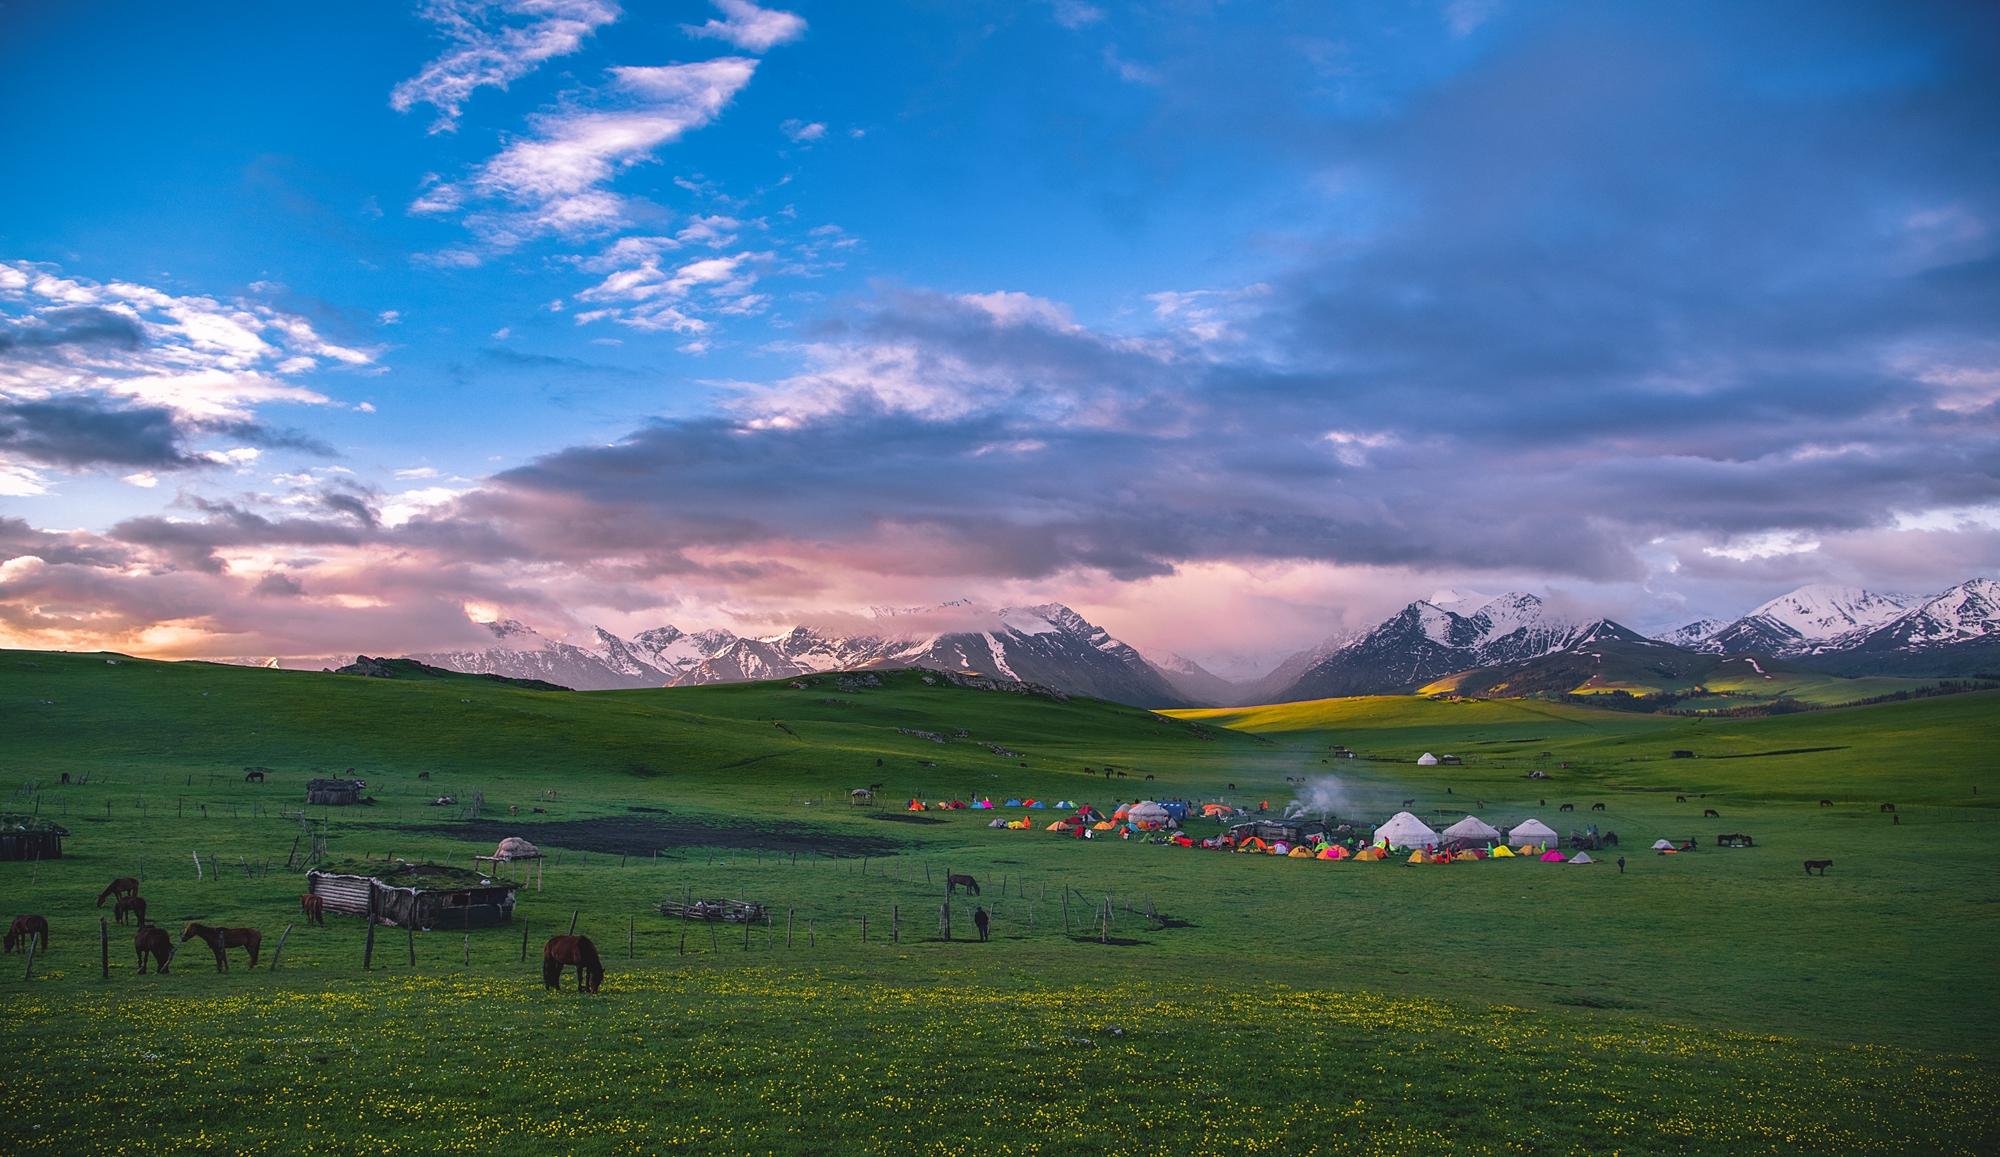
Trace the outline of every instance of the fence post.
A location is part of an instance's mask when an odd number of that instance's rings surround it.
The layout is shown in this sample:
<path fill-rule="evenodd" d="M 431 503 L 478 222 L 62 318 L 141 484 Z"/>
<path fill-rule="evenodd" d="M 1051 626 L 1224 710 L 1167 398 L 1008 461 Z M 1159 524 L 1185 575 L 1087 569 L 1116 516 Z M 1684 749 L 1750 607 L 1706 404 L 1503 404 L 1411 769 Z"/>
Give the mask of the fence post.
<path fill-rule="evenodd" d="M 524 963 L 529 940 L 529 931 L 530 921 L 524 918 L 522 940 L 520 955 L 520 961 Z"/>
<path fill-rule="evenodd" d="M 569 928 L 569 935 L 574 935 L 580 909 L 573 909 L 572 919 Z"/>
<path fill-rule="evenodd" d="M 32 980 L 32 970 L 37 942 L 42 938 L 39 933 L 28 936 L 26 967 L 24 980 Z"/>
<path fill-rule="evenodd" d="M 899 914 L 899 906 L 892 906 L 892 942 L 899 943 L 900 937 Z"/>
<path fill-rule="evenodd" d="M 269 969 L 275 971 L 282 956 L 286 941 L 294 925 L 288 924 L 281 937 L 273 956 Z"/>
<path fill-rule="evenodd" d="M 364 970 L 372 970 L 372 955 L 375 938 L 376 916 L 376 899 L 372 882 L 369 889 L 367 916 L 367 933 L 364 949 Z"/>
<path fill-rule="evenodd" d="M 197 868 L 197 883 L 203 882 L 203 876 L 202 867 L 199 859 L 198 852 L 190 852 Z"/>

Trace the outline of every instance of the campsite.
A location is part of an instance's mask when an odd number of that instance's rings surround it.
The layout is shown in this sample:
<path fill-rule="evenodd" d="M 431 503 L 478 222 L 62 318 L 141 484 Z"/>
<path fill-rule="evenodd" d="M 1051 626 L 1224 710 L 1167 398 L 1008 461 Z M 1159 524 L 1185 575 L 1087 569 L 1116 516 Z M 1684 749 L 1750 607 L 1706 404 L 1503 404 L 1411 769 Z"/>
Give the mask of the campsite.
<path fill-rule="evenodd" d="M 0 664 L 10 723 L 9 808 L 65 827 L 61 858 L 5 863 L 13 904 L 50 916 L 48 950 L 0 976 L 11 1038 L 0 1107 L 109 1152 L 198 1148 L 194 1119 L 256 1151 L 310 1145 L 337 1152 L 503 1145 L 526 1152 L 826 1151 L 822 1122 L 847 1119 L 886 1152 L 977 1147 L 1003 1132 L 1023 1152 L 1148 1148 L 1483 1152 L 1530 1140 L 1534 1150 L 1992 1151 L 1995 1068 L 1986 1037 L 2000 994 L 1984 960 L 2000 943 L 1991 903 L 2000 821 L 1981 782 L 2000 693 L 1984 692 L 1768 719 L 1699 720 L 1611 713 L 1536 701 L 1339 700 L 1232 711 L 1149 712 L 1109 702 L 926 683 L 920 672 L 888 672 L 867 691 L 768 683 L 580 695 L 474 678 L 407 681 L 11 651 Z M 300 914 L 309 833 L 341 879 L 445 879 L 481 904 L 476 877 L 503 882 L 511 911 L 378 924 L 329 906 L 322 928 Z M 194 921 L 261 928 L 266 959 L 222 973 L 183 949 L 165 977 L 134 973 L 129 929 L 110 924 L 108 980 L 99 964 L 99 891 L 133 876 L 163 928 Z M 535 954 L 572 923 L 595 941 L 609 973 L 600 994 L 544 990 Z M 1389 830 L 1391 855 L 1365 859 L 1198 846 L 1221 835 L 1318 847 L 1344 823 Z M 352 805 L 306 805 L 307 784 L 347 771 L 366 785 Z M 1574 864 L 1569 833 L 1595 825 L 1621 842 Z M 1302 795 L 1336 801 L 1321 831 L 1284 814 Z M 508 837 L 531 841 L 539 860 L 483 862 Z M 1091 839 L 1048 828 L 1089 806 Z M 1496 850 L 1546 846 L 1551 832 L 1561 863 Z M 1487 854 L 1411 863 L 1453 845 Z M 14 1152 L 54 1151 L 40 1137 L 13 1138 Z M 990 943 L 972 933 L 975 908 L 992 917 Z M 947 902 L 946 876 L 974 878 Z"/>

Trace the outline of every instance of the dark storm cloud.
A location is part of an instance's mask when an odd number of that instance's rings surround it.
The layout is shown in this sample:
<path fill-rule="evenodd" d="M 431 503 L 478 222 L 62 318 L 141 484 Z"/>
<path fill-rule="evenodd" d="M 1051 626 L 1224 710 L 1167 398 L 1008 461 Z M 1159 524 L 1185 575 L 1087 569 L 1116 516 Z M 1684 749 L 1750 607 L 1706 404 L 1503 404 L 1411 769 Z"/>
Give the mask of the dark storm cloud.
<path fill-rule="evenodd" d="M 75 307 L 45 311 L 37 318 L 16 322 L 0 317 L 0 358 L 18 349 L 43 349 L 65 345 L 103 345 L 126 350 L 138 349 L 144 339 L 139 325 L 128 316 L 96 307 Z"/>
<path fill-rule="evenodd" d="M 295 431 L 278 431 L 250 421 L 203 421 L 163 407 L 119 404 L 94 396 L 71 396 L 39 401 L 0 402 L 0 451 L 40 464 L 68 468 L 107 466 L 173 470 L 217 465 L 217 461 L 187 448 L 188 439 L 215 434 L 263 448 L 285 448 L 332 456 L 333 450 L 320 440 Z"/>

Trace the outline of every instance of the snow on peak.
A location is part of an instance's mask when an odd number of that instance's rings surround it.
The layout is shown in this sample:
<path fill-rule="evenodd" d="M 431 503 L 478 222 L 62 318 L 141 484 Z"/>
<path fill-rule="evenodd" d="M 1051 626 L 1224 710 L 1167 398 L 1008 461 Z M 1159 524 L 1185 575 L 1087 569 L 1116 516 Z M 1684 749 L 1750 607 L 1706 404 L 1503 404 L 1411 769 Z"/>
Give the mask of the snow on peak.
<path fill-rule="evenodd" d="M 1520 592 L 1510 592 L 1490 599 L 1469 618 L 1485 621 L 1487 639 L 1504 636 L 1524 627 L 1544 626 L 1548 618 L 1545 605 L 1536 595 Z"/>
<path fill-rule="evenodd" d="M 1812 583 L 1758 606 L 1748 617 L 1760 617 L 1781 625 L 1808 641 L 1820 641 L 1878 627 L 1898 617 L 1923 600 L 1906 595 L 1871 592 L 1857 588 Z"/>
<path fill-rule="evenodd" d="M 1710 618 L 1702 618 L 1654 637 L 1661 641 L 1685 648 L 1694 648 L 1729 625 L 1721 620 Z"/>
<path fill-rule="evenodd" d="M 1460 588 L 1443 588 L 1424 601 L 1437 608 L 1462 615 L 1469 615 L 1474 610 L 1489 601 L 1490 597 L 1471 590 Z"/>

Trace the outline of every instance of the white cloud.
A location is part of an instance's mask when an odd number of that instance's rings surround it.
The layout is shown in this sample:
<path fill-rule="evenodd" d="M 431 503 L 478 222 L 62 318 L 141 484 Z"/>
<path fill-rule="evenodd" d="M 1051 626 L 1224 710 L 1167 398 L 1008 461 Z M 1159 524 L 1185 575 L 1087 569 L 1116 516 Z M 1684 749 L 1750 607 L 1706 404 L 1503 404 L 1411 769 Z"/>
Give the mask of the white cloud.
<path fill-rule="evenodd" d="M 711 324 L 696 315 L 704 309 L 739 315 L 759 311 L 768 299 L 753 291 L 758 279 L 757 269 L 771 261 L 773 254 L 743 251 L 732 255 L 700 258 L 669 268 L 662 266 L 659 252 L 633 247 L 625 252 L 631 264 L 613 271 L 597 285 L 576 293 L 578 300 L 600 304 L 603 308 L 577 314 L 578 325 L 608 318 L 636 329 L 697 335 L 709 331 Z"/>
<path fill-rule="evenodd" d="M 153 471 L 142 471 L 121 477 L 120 481 L 141 488 L 153 488 L 157 486 L 159 480 Z"/>
<path fill-rule="evenodd" d="M 27 467 L 0 461 L 0 496 L 11 497 L 32 497 L 49 493 L 50 486 L 47 479 L 37 471 Z"/>
<path fill-rule="evenodd" d="M 623 198 L 603 187 L 625 170 L 649 160 L 654 150 L 712 122 L 753 76 L 758 62 L 746 57 L 725 57 L 694 64 L 611 68 L 612 83 L 578 103 L 530 118 L 531 132 L 476 169 L 464 185 L 439 184 L 429 187 L 411 207 L 413 213 L 452 213 L 474 202 L 499 202 L 506 209 L 474 214 L 466 220 L 495 248 L 510 249 L 530 236 L 551 233 L 574 236 L 615 231 L 628 225 Z"/>
<path fill-rule="evenodd" d="M 437 25 L 454 46 L 424 66 L 418 75 L 399 83 L 391 93 L 391 106 L 402 113 L 419 103 L 429 103 L 440 111 L 430 133 L 454 131 L 463 105 L 480 86 L 506 88 L 513 81 L 533 71 L 548 59 L 574 53 L 597 28 L 614 21 L 622 14 L 615 0 L 432 0 L 420 9 L 421 17 Z"/>
<path fill-rule="evenodd" d="M 1820 540 L 1798 531 L 1771 531 L 1733 537 L 1725 546 L 1704 548 L 1704 553 L 1710 556 L 1744 562 L 1817 551 L 1821 545 Z"/>
<path fill-rule="evenodd" d="M 468 491 L 441 487 L 432 487 L 416 490 L 406 491 L 388 498 L 380 507 L 379 516 L 383 526 L 391 528 L 400 526 L 414 518 L 449 503 Z"/>
<path fill-rule="evenodd" d="M 173 295 L 137 283 L 64 278 L 53 267 L 28 262 L 0 263 L 0 317 L 12 320 L 16 336 L 28 336 L 0 366 L 0 396 L 17 400 L 43 400 L 60 396 L 109 395 L 169 408 L 189 417 L 212 420 L 246 420 L 254 404 L 272 402 L 326 404 L 328 397 L 283 379 L 319 369 L 325 361 L 356 368 L 373 364 L 374 352 L 327 341 L 308 321 L 257 302 Z"/>
<path fill-rule="evenodd" d="M 396 310 L 385 310 L 378 314 L 378 323 L 386 326 L 400 324 L 401 320 L 400 312 Z"/>
<path fill-rule="evenodd" d="M 781 123 L 780 130 L 795 143 L 800 143 L 819 140 L 825 136 L 828 127 L 823 123 L 807 123 L 797 119 L 789 119 Z"/>
<path fill-rule="evenodd" d="M 1053 0 L 1054 18 L 1061 25 L 1072 30 L 1077 30 L 1104 20 L 1106 16 L 1104 10 L 1081 0 Z"/>
<path fill-rule="evenodd" d="M 408 479 L 426 479 L 440 477 L 439 471 L 431 467 L 416 468 L 396 470 L 394 473 L 397 478 Z"/>
<path fill-rule="evenodd" d="M 761 53 L 777 45 L 797 40 L 807 30 L 807 21 L 793 12 L 760 8 L 747 0 L 713 0 L 715 6 L 725 14 L 725 20 L 711 19 L 699 26 L 682 24 L 683 30 L 692 37 L 721 39 L 745 51 Z"/>

